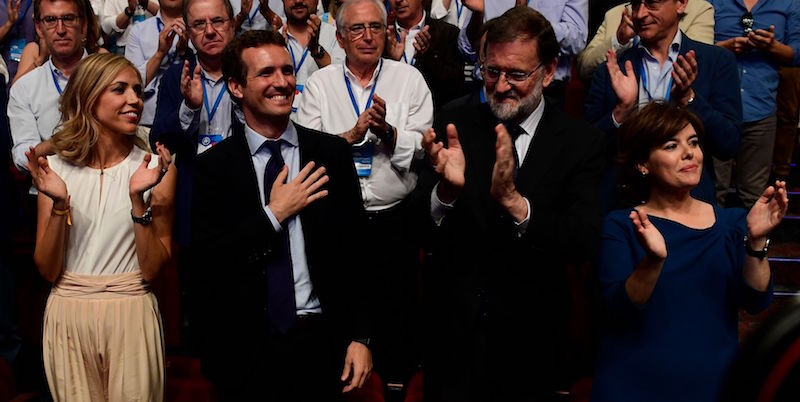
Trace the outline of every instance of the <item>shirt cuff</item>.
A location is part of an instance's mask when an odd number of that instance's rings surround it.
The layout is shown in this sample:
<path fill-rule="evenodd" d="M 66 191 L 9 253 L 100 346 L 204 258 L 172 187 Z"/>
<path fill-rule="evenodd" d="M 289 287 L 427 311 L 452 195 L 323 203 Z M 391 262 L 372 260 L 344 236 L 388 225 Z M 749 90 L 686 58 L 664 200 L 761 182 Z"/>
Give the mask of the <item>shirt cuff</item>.
<path fill-rule="evenodd" d="M 612 47 L 613 50 L 617 53 L 628 49 L 632 47 L 634 40 L 632 37 L 630 40 L 623 44 L 619 43 L 618 38 L 617 40 L 616 34 L 613 34 L 611 39 Z"/>
<path fill-rule="evenodd" d="M 449 210 L 450 210 L 454 207 L 454 203 L 445 203 L 438 198 L 437 192 L 439 182 L 434 187 L 431 194 L 431 216 L 437 226 L 441 226 L 440 225 L 443 219 Z"/>
<path fill-rule="evenodd" d="M 199 112 L 200 108 L 196 109 L 192 109 L 185 105 L 185 101 L 182 101 L 179 108 L 179 117 L 182 129 L 187 130 L 190 126 L 193 120 L 194 120 L 195 114 Z"/>
<path fill-rule="evenodd" d="M 529 200 L 525 197 L 523 197 L 526 203 L 527 209 L 527 213 L 525 218 L 519 223 L 515 222 L 515 225 L 517 229 L 519 237 L 520 236 L 524 235 L 527 229 L 530 220 L 531 210 L 531 206 Z"/>
<path fill-rule="evenodd" d="M 282 231 L 282 227 L 281 225 L 270 209 L 269 206 L 265 206 L 264 209 L 275 231 L 278 232 Z"/>
<path fill-rule="evenodd" d="M 622 123 L 617 122 L 614 116 L 613 109 L 611 112 L 611 118 L 612 122 L 616 128 L 619 128 L 621 124 Z"/>

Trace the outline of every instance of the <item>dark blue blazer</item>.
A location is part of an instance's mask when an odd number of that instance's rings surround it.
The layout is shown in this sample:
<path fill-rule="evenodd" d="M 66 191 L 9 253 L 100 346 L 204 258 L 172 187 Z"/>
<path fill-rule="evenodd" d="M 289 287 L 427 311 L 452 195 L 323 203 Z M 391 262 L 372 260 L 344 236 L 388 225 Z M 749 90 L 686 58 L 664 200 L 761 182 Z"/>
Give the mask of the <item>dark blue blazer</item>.
<path fill-rule="evenodd" d="M 176 166 L 178 174 L 175 207 L 174 237 L 179 244 L 185 246 L 189 244 L 190 220 L 192 201 L 192 187 L 195 161 L 197 157 L 198 131 L 199 114 L 195 115 L 195 120 L 186 131 L 182 129 L 179 116 L 179 110 L 183 98 L 180 87 L 180 78 L 183 67 L 183 63 L 171 65 L 162 78 L 160 84 L 155 115 L 149 138 L 151 147 L 154 151 L 156 142 L 162 143 L 169 149 L 171 153 L 179 155 L 176 159 Z M 188 52 L 186 58 L 189 62 L 189 72 L 194 71 L 197 62 L 193 55 Z M 233 110 L 231 121 L 234 121 Z"/>
<path fill-rule="evenodd" d="M 699 43 L 682 34 L 682 43 L 679 54 L 683 55 L 694 49 L 698 66 L 698 74 L 693 86 L 695 99 L 688 109 L 699 117 L 705 128 L 705 135 L 703 139 L 704 167 L 700 183 L 693 191 L 692 196 L 715 205 L 714 175 L 712 156 L 723 161 L 733 158 L 738 150 L 742 127 L 742 107 L 738 72 L 735 56 L 729 51 L 720 47 Z M 610 77 L 604 62 L 596 69 L 589 93 L 585 101 L 584 118 L 606 134 L 607 158 L 608 163 L 602 190 L 604 212 L 624 205 L 618 205 L 617 182 L 619 169 L 614 162 L 617 154 L 617 130 L 611 118 L 612 112 L 618 101 L 610 82 Z M 618 55 L 618 65 L 625 72 L 625 62 L 631 60 L 638 82 L 640 78 L 641 54 L 639 48 L 632 48 Z"/>

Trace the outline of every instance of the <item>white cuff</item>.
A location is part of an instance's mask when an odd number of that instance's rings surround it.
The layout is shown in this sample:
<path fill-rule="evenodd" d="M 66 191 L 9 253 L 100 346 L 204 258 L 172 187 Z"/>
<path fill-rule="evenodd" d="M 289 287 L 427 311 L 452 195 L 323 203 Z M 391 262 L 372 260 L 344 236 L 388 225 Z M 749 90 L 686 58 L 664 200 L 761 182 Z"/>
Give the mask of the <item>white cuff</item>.
<path fill-rule="evenodd" d="M 450 210 L 454 207 L 454 203 L 445 203 L 438 198 L 437 192 L 439 183 L 437 182 L 432 191 L 431 196 L 431 216 L 437 226 L 439 226 L 447 213 Z"/>

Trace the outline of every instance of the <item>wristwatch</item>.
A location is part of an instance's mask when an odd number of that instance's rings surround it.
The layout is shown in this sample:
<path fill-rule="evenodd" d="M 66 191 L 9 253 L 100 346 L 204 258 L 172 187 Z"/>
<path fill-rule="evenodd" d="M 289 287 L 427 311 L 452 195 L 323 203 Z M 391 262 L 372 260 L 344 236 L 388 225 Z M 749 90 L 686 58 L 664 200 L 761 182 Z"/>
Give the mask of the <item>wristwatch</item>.
<path fill-rule="evenodd" d="M 353 341 L 360 343 L 368 347 L 369 348 L 371 348 L 372 344 L 372 339 L 370 338 L 360 338 L 356 339 L 353 339 Z"/>
<path fill-rule="evenodd" d="M 394 129 L 391 125 L 387 123 L 387 130 L 383 133 L 380 136 L 380 137 L 382 141 L 391 142 L 394 138 Z"/>
<path fill-rule="evenodd" d="M 770 240 L 767 236 L 763 249 L 759 250 L 755 250 L 750 247 L 748 235 L 744 235 L 744 241 L 745 251 L 747 255 L 757 258 L 761 261 L 767 257 L 767 253 L 770 245 Z"/>
<path fill-rule="evenodd" d="M 314 49 L 310 52 L 313 59 L 318 59 L 325 56 L 326 53 L 325 48 L 318 44 L 316 49 Z"/>
<path fill-rule="evenodd" d="M 133 17 L 134 13 L 135 13 L 135 9 L 130 11 L 128 7 L 127 6 L 124 10 L 124 14 L 128 17 Z"/>
<path fill-rule="evenodd" d="M 148 206 L 148 207 L 144 213 L 141 217 L 138 217 L 133 214 L 133 210 L 131 210 L 131 217 L 134 223 L 136 223 L 145 226 L 149 225 L 152 221 L 152 212 L 151 207 Z"/>

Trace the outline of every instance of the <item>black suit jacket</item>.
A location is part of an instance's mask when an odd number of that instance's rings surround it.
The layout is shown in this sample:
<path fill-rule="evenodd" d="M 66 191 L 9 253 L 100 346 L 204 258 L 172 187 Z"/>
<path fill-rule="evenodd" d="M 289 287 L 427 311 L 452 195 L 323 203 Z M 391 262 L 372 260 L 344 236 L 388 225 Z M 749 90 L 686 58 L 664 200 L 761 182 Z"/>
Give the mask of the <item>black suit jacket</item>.
<path fill-rule="evenodd" d="M 437 108 L 454 99 L 466 94 L 467 90 L 464 79 L 464 61 L 457 47 L 459 31 L 456 27 L 446 22 L 428 17 L 425 22 L 428 27 L 431 38 L 429 49 L 422 56 L 417 58 L 414 65 L 419 69 L 431 90 L 433 96 L 434 104 Z"/>
<path fill-rule="evenodd" d="M 201 322 L 201 332 L 204 339 L 202 351 L 204 373 L 214 381 L 230 384 L 264 362 L 265 342 L 270 331 L 267 316 L 267 270 L 274 252 L 284 246 L 282 239 L 274 229 L 261 204 L 256 175 L 264 172 L 255 172 L 242 124 L 237 122 L 234 126 L 232 136 L 198 157 L 195 165 L 194 202 L 192 226 L 192 248 L 196 265 L 199 308 L 196 315 Z M 342 357 L 350 340 L 369 337 L 365 316 L 361 313 L 366 306 L 363 300 L 355 302 L 354 297 L 360 289 L 359 279 L 365 277 L 356 270 L 364 265 L 364 261 L 355 262 L 353 254 L 359 244 L 364 217 L 360 189 L 348 145 L 340 138 L 295 125 L 298 136 L 302 168 L 309 161 L 325 166 L 330 180 L 325 186 L 330 194 L 306 207 L 299 215 L 303 229 L 309 273 L 314 290 L 321 303 L 323 322 L 341 348 Z"/>
<path fill-rule="evenodd" d="M 592 256 L 599 242 L 601 216 L 598 191 L 603 165 L 604 144 L 601 133 L 547 104 L 516 181 L 517 190 L 531 202 L 530 219 L 526 232 L 520 236 L 512 218 L 490 195 L 491 179 L 496 156 L 494 127 L 497 123 L 487 104 L 462 102 L 442 111 L 435 125 L 437 133 L 443 133 L 446 123 L 455 123 L 466 159 L 465 186 L 461 194 L 435 231 L 432 253 L 433 262 L 425 282 L 432 346 L 426 353 L 426 399 L 455 401 L 524 400 L 548 393 L 554 388 L 553 377 L 566 334 L 570 300 L 566 276 L 566 263 L 584 261 Z"/>

